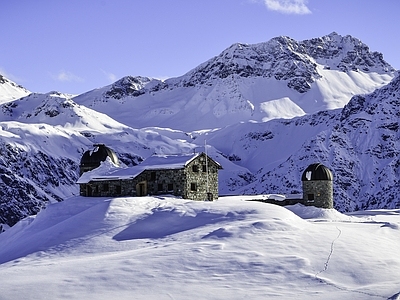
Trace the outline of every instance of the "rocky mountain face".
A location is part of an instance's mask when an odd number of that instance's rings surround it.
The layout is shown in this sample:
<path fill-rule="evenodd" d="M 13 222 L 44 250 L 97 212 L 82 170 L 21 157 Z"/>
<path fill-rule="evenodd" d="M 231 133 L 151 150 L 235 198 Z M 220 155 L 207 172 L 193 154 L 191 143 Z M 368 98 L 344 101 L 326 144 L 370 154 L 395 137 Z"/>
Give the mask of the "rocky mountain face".
<path fill-rule="evenodd" d="M 28 150 L 22 145 L 18 145 L 1 141 L 0 146 L 2 155 L 0 161 L 0 223 L 12 226 L 21 219 L 27 216 L 36 214 L 45 207 L 47 202 L 62 201 L 68 194 L 62 192 L 62 186 L 74 187 L 78 171 L 76 161 L 69 158 L 51 155 L 39 150 Z M 59 192 L 56 191 L 60 188 Z"/>
<path fill-rule="evenodd" d="M 343 36 L 333 33 L 321 38 L 302 41 L 296 41 L 288 37 L 276 37 L 267 42 L 253 45 L 234 44 L 219 55 L 200 65 L 183 76 L 162 81 L 143 77 L 126 77 L 109 86 L 80 95 L 74 99 L 78 103 L 107 114 L 120 122 L 136 128 L 153 126 L 166 127 L 187 131 L 204 129 L 202 120 L 206 120 L 207 128 L 222 127 L 250 120 L 261 122 L 280 117 L 289 118 L 328 109 L 342 108 L 353 95 L 368 93 L 387 83 L 393 78 L 395 70 L 384 60 L 382 54 L 370 51 L 368 47 L 359 40 L 350 36 Z"/>
<path fill-rule="evenodd" d="M 288 37 L 281 37 L 273 38 L 269 42 L 252 45 L 240 44 L 235 44 L 213 59 L 205 63 L 187 74 L 180 83 L 184 86 L 191 86 L 209 83 L 218 78 L 223 79 L 235 74 L 241 77 L 262 77 L 273 78 L 286 81 L 288 87 L 293 89 L 300 93 L 305 93 L 311 89 L 312 83 L 324 76 L 318 70 L 318 65 L 323 65 L 325 69 L 338 70 L 343 72 L 356 71 L 387 73 L 395 71 L 388 63 L 383 60 L 383 54 L 376 52 L 370 52 L 368 46 L 352 36 L 340 36 L 335 32 L 323 37 L 298 42 Z"/>

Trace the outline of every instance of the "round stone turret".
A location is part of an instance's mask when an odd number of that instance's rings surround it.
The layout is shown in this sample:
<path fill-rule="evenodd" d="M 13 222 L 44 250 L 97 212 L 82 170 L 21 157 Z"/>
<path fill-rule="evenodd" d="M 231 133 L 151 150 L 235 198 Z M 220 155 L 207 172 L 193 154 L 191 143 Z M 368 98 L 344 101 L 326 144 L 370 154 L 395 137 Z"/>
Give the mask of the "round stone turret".
<path fill-rule="evenodd" d="M 319 163 L 315 163 L 306 168 L 302 175 L 303 195 L 304 205 L 310 205 L 322 208 L 333 208 L 333 175 L 331 171 L 324 165 Z"/>
<path fill-rule="evenodd" d="M 92 170 L 100 166 L 101 162 L 105 161 L 108 156 L 114 164 L 118 165 L 119 161 L 114 151 L 108 147 L 103 144 L 93 144 L 94 148 L 95 149 L 86 151 L 83 155 L 80 162 L 80 174 L 81 176 L 84 172 Z"/>

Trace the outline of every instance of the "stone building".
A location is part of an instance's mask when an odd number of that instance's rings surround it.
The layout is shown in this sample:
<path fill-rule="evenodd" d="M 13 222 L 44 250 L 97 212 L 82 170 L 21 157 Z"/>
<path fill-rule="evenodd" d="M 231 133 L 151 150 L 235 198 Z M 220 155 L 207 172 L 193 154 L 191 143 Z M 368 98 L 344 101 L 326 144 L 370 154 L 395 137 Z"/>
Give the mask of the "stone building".
<path fill-rule="evenodd" d="M 303 187 L 303 205 L 310 205 L 323 208 L 333 208 L 333 175 L 331 171 L 325 166 L 319 163 L 309 165 L 303 173 L 301 178 Z"/>
<path fill-rule="evenodd" d="M 80 196 L 143 196 L 148 195 L 171 194 L 176 196 L 180 196 L 185 199 L 200 200 L 216 200 L 218 197 L 218 170 L 222 169 L 221 165 L 212 159 L 204 153 L 194 153 L 185 155 L 153 155 L 138 165 L 130 168 L 119 168 L 114 166 L 112 157 L 108 156 L 103 160 L 103 164 L 89 172 L 86 172 L 81 168 L 82 174 L 78 181 L 80 185 Z"/>

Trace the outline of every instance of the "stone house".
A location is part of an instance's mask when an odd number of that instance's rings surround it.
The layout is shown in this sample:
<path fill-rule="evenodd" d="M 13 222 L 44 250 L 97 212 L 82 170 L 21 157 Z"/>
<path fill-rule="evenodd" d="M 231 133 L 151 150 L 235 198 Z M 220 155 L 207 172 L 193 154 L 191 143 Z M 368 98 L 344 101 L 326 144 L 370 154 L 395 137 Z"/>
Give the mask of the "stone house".
<path fill-rule="evenodd" d="M 171 194 L 176 196 L 180 196 L 185 199 L 200 200 L 208 200 L 210 201 L 218 199 L 218 170 L 222 169 L 221 165 L 208 156 L 204 153 L 194 153 L 183 155 L 154 155 L 150 157 L 137 166 L 126 168 L 110 167 L 112 159 L 109 157 L 104 158 L 104 162 L 98 167 L 90 171 L 86 171 L 81 170 L 82 174 L 78 181 L 80 188 L 80 196 L 105 196 L 109 197 L 118 196 L 143 196 L 148 195 Z M 81 162 L 81 166 L 85 166 L 85 161 Z"/>

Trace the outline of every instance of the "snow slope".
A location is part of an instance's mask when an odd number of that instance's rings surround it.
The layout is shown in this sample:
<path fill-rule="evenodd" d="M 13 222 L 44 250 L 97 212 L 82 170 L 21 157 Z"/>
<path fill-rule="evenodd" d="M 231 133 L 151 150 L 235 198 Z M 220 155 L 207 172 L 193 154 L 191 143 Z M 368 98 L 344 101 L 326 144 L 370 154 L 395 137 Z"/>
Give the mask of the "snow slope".
<path fill-rule="evenodd" d="M 335 211 L 297 205 L 286 208 L 252 201 L 244 197 L 225 197 L 216 202 L 196 202 L 166 197 L 118 198 L 89 198 L 73 197 L 49 206 L 35 217 L 29 217 L 0 235 L 0 271 L 2 275 L 0 286 L 2 299 L 169 299 L 289 299 L 293 298 L 308 299 L 399 299 L 400 289 L 398 278 L 400 263 L 398 255 L 400 222 L 400 210 L 381 210 L 360 212 L 352 215 L 345 215 Z"/>

